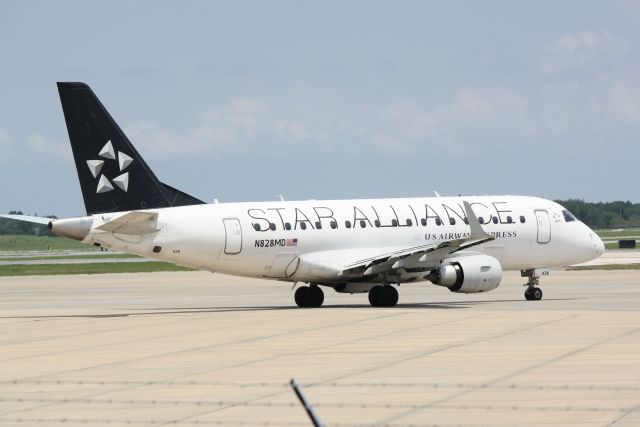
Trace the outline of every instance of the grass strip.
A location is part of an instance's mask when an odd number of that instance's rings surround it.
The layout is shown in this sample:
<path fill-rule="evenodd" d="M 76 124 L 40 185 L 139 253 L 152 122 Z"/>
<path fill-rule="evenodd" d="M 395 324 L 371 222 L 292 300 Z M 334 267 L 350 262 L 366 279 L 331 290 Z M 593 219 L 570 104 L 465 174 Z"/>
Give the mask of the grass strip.
<path fill-rule="evenodd" d="M 605 230 L 601 229 L 597 230 L 593 230 L 602 238 L 608 238 L 628 236 L 640 236 L 640 229 L 636 228 L 627 228 L 629 229 L 611 230 Z"/>
<path fill-rule="evenodd" d="M 614 243 L 605 243 L 605 249 L 610 250 L 617 250 L 632 251 L 636 251 L 640 248 L 640 244 L 637 244 L 636 248 L 619 248 L 619 244 L 616 242 L 612 242 Z"/>
<path fill-rule="evenodd" d="M 633 264 L 615 264 L 599 265 L 577 266 L 569 267 L 568 270 L 571 271 L 577 271 L 600 270 L 640 270 L 640 263 L 635 263 Z"/>
<path fill-rule="evenodd" d="M 0 277 L 15 276 L 50 275 L 100 274 L 124 273 L 155 272 L 194 271 L 191 269 L 164 262 L 123 262 L 121 263 L 107 263 L 73 264 L 33 265 L 16 265 L 0 266 Z"/>
<path fill-rule="evenodd" d="M 45 256 L 23 257 L 0 257 L 0 261 L 24 261 L 47 260 L 59 260 L 72 259 L 77 260 L 98 259 L 108 259 L 131 258 L 140 258 L 139 256 L 132 254 L 107 254 L 103 255 L 74 255 L 52 256 Z"/>
<path fill-rule="evenodd" d="M 0 235 L 0 251 L 34 251 L 57 250 L 67 250 L 71 249 L 82 250 L 97 250 L 97 248 L 72 240 L 59 237 L 43 236 L 15 235 Z"/>

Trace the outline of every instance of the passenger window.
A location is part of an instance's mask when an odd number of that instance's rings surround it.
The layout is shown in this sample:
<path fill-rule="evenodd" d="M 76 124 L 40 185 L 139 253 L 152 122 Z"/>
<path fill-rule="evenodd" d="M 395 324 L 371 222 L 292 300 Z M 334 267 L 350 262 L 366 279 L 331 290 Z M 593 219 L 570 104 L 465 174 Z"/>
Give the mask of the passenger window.
<path fill-rule="evenodd" d="M 366 228 L 366 221 L 364 220 L 360 220 L 360 227 L 362 228 Z"/>
<path fill-rule="evenodd" d="M 436 225 L 440 226 L 441 224 L 442 226 L 442 222 L 440 218 L 436 218 Z"/>
<path fill-rule="evenodd" d="M 468 225 L 469 223 L 469 222 L 468 218 L 464 218 L 464 223 Z"/>
<path fill-rule="evenodd" d="M 494 224 L 498 224 L 498 219 L 497 217 L 493 217 L 492 220 Z"/>
<path fill-rule="evenodd" d="M 320 221 L 317 221 L 315 224 L 316 229 L 322 229 L 322 225 Z"/>
<path fill-rule="evenodd" d="M 427 220 L 424 218 L 422 218 L 421 221 L 422 226 L 426 226 L 427 224 Z"/>
<path fill-rule="evenodd" d="M 337 227 L 337 223 L 336 221 L 332 221 L 331 220 L 330 225 L 332 229 L 336 229 Z"/>
<path fill-rule="evenodd" d="M 300 227 L 302 230 L 306 230 L 306 226 L 307 227 L 305 222 L 300 222 Z"/>
<path fill-rule="evenodd" d="M 346 222 L 345 220 L 345 227 L 347 228 L 351 228 L 351 222 L 347 220 Z"/>
<path fill-rule="evenodd" d="M 562 212 L 565 220 L 566 222 L 570 222 L 575 221 L 577 220 L 575 216 L 570 212 L 567 210 L 563 210 Z"/>
<path fill-rule="evenodd" d="M 480 223 L 480 224 L 484 224 L 484 220 L 483 217 L 478 217 L 478 219 Z"/>
<path fill-rule="evenodd" d="M 291 224 L 288 222 L 286 222 L 285 225 L 285 229 L 287 230 L 291 230 Z"/>
<path fill-rule="evenodd" d="M 411 219 L 407 219 L 406 221 L 406 225 L 408 226 L 412 226 L 412 222 Z"/>
<path fill-rule="evenodd" d="M 376 219 L 374 222 L 375 227 L 378 228 L 381 226 L 380 221 Z"/>
<path fill-rule="evenodd" d="M 253 227 L 255 230 L 256 231 L 261 231 L 260 225 L 256 223 L 255 224 L 254 222 Z"/>
<path fill-rule="evenodd" d="M 521 223 L 525 223 L 526 221 L 525 216 L 520 216 L 520 218 L 519 218 Z"/>
<path fill-rule="evenodd" d="M 507 223 L 509 224 L 513 223 L 512 217 L 511 216 L 507 216 Z"/>
<path fill-rule="evenodd" d="M 391 224 L 393 227 L 397 227 L 398 225 L 398 221 L 395 219 L 393 219 L 391 223 Z"/>
<path fill-rule="evenodd" d="M 271 231 L 275 231 L 276 230 L 276 226 L 275 223 L 270 223 L 269 228 Z"/>
<path fill-rule="evenodd" d="M 450 225 L 455 225 L 456 223 L 455 218 L 449 218 Z"/>

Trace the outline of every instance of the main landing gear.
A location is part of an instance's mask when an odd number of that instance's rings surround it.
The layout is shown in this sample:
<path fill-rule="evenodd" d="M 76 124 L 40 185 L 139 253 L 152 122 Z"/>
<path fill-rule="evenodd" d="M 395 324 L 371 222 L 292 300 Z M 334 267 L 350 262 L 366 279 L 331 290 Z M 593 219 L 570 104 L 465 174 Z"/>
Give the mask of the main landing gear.
<path fill-rule="evenodd" d="M 300 307 L 308 308 L 315 307 L 320 307 L 324 300 L 324 294 L 322 290 L 319 286 L 315 284 L 311 284 L 310 286 L 305 286 L 299 287 L 296 291 L 294 296 L 296 304 Z"/>
<path fill-rule="evenodd" d="M 531 301 L 537 301 L 542 299 L 543 293 L 539 287 L 539 278 L 541 274 L 548 274 L 548 270 L 543 270 L 532 269 L 521 271 L 521 277 L 528 277 L 528 282 L 523 286 L 528 286 L 524 294 L 526 300 Z"/>
<path fill-rule="evenodd" d="M 396 289 L 390 284 L 385 284 L 383 285 L 377 285 L 373 287 L 369 290 L 368 298 L 371 306 L 376 307 L 392 307 L 396 305 L 398 301 L 398 293 Z"/>

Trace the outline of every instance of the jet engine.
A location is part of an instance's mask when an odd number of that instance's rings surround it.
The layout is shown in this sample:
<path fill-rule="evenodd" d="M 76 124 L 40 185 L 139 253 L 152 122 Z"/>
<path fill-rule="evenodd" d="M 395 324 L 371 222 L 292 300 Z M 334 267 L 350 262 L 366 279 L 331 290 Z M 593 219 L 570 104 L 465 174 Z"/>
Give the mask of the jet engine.
<path fill-rule="evenodd" d="M 489 255 L 479 254 L 468 255 L 452 258 L 445 259 L 440 267 L 433 270 L 424 278 L 437 285 L 446 287 L 453 292 L 462 293 L 477 293 L 490 291 L 496 288 L 499 284 L 502 278 L 502 270 L 500 262 Z"/>

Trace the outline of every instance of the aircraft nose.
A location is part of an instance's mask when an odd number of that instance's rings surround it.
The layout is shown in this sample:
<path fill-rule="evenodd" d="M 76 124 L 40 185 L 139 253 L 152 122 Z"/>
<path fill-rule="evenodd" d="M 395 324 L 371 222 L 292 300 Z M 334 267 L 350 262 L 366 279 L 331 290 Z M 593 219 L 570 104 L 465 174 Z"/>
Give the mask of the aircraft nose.
<path fill-rule="evenodd" d="M 604 253 L 605 249 L 604 243 L 603 242 L 599 236 L 595 235 L 594 238 L 595 241 L 596 239 L 595 248 L 596 252 L 598 256 L 602 255 Z"/>
<path fill-rule="evenodd" d="M 589 229 L 588 228 L 588 232 L 590 239 L 590 245 L 592 249 L 595 253 L 596 257 L 598 257 L 604 253 L 605 249 L 604 243 L 601 239 L 593 230 Z"/>

